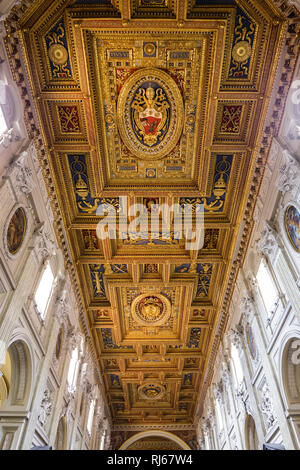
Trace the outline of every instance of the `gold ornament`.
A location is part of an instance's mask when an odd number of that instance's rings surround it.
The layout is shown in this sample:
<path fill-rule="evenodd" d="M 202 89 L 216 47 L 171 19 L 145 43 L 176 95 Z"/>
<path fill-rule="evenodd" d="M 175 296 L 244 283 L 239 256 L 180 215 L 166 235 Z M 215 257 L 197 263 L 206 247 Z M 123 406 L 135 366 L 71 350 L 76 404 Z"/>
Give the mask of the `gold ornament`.
<path fill-rule="evenodd" d="M 171 304 L 167 298 L 160 294 L 149 295 L 147 294 L 142 294 L 135 298 L 131 306 L 131 310 L 132 316 L 136 322 L 144 325 L 145 326 L 157 326 L 162 324 L 166 322 L 170 316 L 171 310 Z"/>
<path fill-rule="evenodd" d="M 67 62 L 68 58 L 68 52 L 66 48 L 62 45 L 57 43 L 50 45 L 48 52 L 49 57 L 52 62 L 56 65 L 63 65 Z"/>
<path fill-rule="evenodd" d="M 145 160 L 156 160 L 165 156 L 175 147 L 182 133 L 184 110 L 182 97 L 179 89 L 175 81 L 164 71 L 157 69 L 148 68 L 139 70 L 129 77 L 122 88 L 118 99 L 117 114 L 118 126 L 122 140 L 130 151 L 139 158 Z"/>
<path fill-rule="evenodd" d="M 246 41 L 239 41 L 234 47 L 232 51 L 232 56 L 235 61 L 240 63 L 245 62 L 248 60 L 251 55 L 252 49 L 250 44 Z"/>

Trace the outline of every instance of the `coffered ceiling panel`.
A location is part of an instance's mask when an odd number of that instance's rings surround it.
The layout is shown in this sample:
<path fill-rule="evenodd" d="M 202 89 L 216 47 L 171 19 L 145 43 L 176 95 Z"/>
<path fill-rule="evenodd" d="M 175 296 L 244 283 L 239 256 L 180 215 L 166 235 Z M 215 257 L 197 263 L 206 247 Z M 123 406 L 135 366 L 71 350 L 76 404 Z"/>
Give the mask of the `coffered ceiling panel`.
<path fill-rule="evenodd" d="M 244 222 L 243 213 L 257 156 L 256 151 L 268 105 L 285 23 L 269 1 L 198 0 L 50 1 L 34 1 L 19 22 L 19 43 L 34 102 L 34 112 L 44 145 L 52 183 L 50 190 L 56 192 L 75 274 L 74 285 L 78 288 L 115 425 L 193 424 L 199 398 L 205 387 L 215 343 L 215 333 L 232 265 L 239 227 Z M 199 203 L 204 206 L 204 225 L 203 244 L 200 250 L 188 251 L 184 235 L 177 237 L 175 213 L 171 216 L 170 232 L 161 224 L 149 235 L 149 219 L 158 206 L 170 207 L 174 203 L 178 211 L 186 205 L 191 209 L 191 221 L 195 222 Z M 118 223 L 114 236 L 103 240 L 98 238 L 97 225 L 105 217 L 115 217 Z M 143 204 L 140 229 L 137 234 L 125 228 L 133 218 L 128 212 L 134 204 Z M 104 213 L 96 212 L 101 203 Z"/>

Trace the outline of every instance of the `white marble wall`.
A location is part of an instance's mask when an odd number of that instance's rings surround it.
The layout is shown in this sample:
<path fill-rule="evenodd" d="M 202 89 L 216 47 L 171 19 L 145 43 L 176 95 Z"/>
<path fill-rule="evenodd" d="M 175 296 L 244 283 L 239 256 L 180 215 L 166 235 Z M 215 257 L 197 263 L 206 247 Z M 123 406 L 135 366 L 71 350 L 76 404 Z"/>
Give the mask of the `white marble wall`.
<path fill-rule="evenodd" d="M 0 63 L 0 85 L 4 82 L 13 96 L 14 112 L 11 122 L 18 135 L 18 139 L 10 139 L 2 146 L 0 136 L 0 199 L 1 203 L 0 220 L 0 368 L 5 358 L 5 352 L 9 350 L 12 363 L 12 376 L 11 387 L 8 397 L 0 407 L 0 449 L 29 449 L 35 445 L 49 445 L 55 447 L 73 449 L 100 449 L 101 438 L 105 432 L 104 449 L 110 446 L 110 421 L 90 351 L 79 322 L 79 314 L 69 275 L 65 269 L 62 254 L 57 244 L 53 224 L 53 216 L 39 163 L 33 143 L 26 138 L 19 98 L 11 78 L 3 45 L 0 39 L 0 57 L 5 62 Z M 26 213 L 27 229 L 21 248 L 13 257 L 7 249 L 6 233 L 9 220 L 17 207 L 22 207 Z M 39 317 L 34 304 L 34 295 L 43 271 L 46 259 L 50 262 L 55 278 L 44 321 Z M 76 386 L 72 393 L 68 390 L 67 378 L 72 351 L 75 347 L 79 348 L 79 369 Z M 92 400 L 96 403 L 91 435 L 87 429 L 89 407 Z M 63 329 L 59 359 L 55 355 L 59 330 Z"/>
<path fill-rule="evenodd" d="M 199 419 L 197 430 L 200 449 L 262 449 L 263 443 L 274 443 L 281 444 L 287 449 L 300 449 L 300 364 L 300 326 L 300 254 L 294 250 L 288 238 L 284 225 L 284 216 L 287 206 L 294 205 L 300 212 L 300 137 L 289 136 L 291 121 L 294 126 L 298 118 L 292 103 L 293 99 L 292 94 L 300 89 L 300 80 L 290 91 L 279 135 L 273 140 L 254 214 L 255 225 L 244 262 L 240 270 L 230 306 L 230 316 L 225 335 L 218 353 L 215 371 L 212 382 L 207 394 L 203 414 Z M 266 311 L 260 290 L 265 288 L 257 283 L 256 275 L 262 259 L 265 259 L 278 293 L 278 300 L 271 314 Z M 238 384 L 234 380 L 232 349 L 233 343 L 238 349 L 243 371 L 243 378 Z M 247 331 L 250 325 L 252 330 L 256 349 L 255 359 L 251 355 Z M 220 403 L 223 425 L 219 426 L 216 419 L 216 399 Z M 294 77 L 300 77 L 300 61 Z"/>

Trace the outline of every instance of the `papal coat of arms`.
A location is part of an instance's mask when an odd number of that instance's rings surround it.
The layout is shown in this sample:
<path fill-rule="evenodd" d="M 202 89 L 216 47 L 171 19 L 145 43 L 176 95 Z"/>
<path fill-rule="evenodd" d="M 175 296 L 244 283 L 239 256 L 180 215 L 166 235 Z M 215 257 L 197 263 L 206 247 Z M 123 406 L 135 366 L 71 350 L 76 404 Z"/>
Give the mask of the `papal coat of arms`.
<path fill-rule="evenodd" d="M 132 108 L 131 112 L 133 128 L 138 138 L 147 146 L 152 147 L 162 141 L 167 131 L 170 117 L 170 105 L 165 93 L 161 87 L 157 86 L 157 83 L 146 83 L 138 89 L 131 106 Z"/>
<path fill-rule="evenodd" d="M 140 158 L 151 160 L 161 158 L 169 153 L 176 145 L 181 135 L 183 122 L 183 100 L 179 89 L 173 78 L 163 71 L 158 69 L 141 69 L 131 75 L 127 80 L 121 90 L 118 101 L 118 125 L 121 137 L 125 144 L 133 154 Z"/>

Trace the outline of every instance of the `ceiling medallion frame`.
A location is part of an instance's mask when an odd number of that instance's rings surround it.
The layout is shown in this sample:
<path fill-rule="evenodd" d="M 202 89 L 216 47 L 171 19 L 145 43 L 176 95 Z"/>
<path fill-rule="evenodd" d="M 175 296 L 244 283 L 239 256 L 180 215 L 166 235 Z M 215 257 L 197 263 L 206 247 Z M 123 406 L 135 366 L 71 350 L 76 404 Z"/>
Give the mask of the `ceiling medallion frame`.
<path fill-rule="evenodd" d="M 139 158 L 143 160 L 157 160 L 167 155 L 176 145 L 182 132 L 184 119 L 184 107 L 181 93 L 173 78 L 167 73 L 161 70 L 153 68 L 144 68 L 133 73 L 128 79 L 121 90 L 118 100 L 117 114 L 117 118 L 119 130 L 122 140 L 131 152 Z M 148 113 L 154 124 L 154 128 L 158 131 L 153 132 L 140 130 L 136 132 L 133 128 L 142 129 L 143 125 L 139 117 Z M 134 120 L 132 110 L 133 104 L 137 99 L 141 102 L 140 110 L 144 106 L 143 110 L 134 114 L 138 118 Z M 143 98 L 139 92 L 142 87 L 148 84 L 148 88 L 145 92 Z M 155 118 L 152 114 L 160 115 L 160 123 L 155 127 Z M 167 103 L 170 106 L 168 111 L 164 110 L 163 103 Z M 157 86 L 156 91 L 151 86 Z M 164 95 L 164 102 L 160 99 Z M 151 109 L 151 102 L 154 104 Z M 147 116 L 142 118 L 146 120 Z M 158 139 L 162 136 L 161 140 Z"/>
<path fill-rule="evenodd" d="M 29 237 L 28 222 L 28 215 L 26 207 L 22 204 L 16 204 L 12 209 L 9 214 L 6 220 L 3 232 L 3 243 L 6 255 L 11 259 L 16 258 L 20 253 L 24 244 Z M 14 223 L 13 219 L 17 213 L 22 214 L 23 227 L 20 228 L 20 219 L 15 221 L 15 225 L 13 232 L 17 239 L 16 246 L 14 250 L 12 250 L 9 242 L 9 238 L 10 226 Z"/>
<path fill-rule="evenodd" d="M 164 296 L 160 294 L 141 294 L 134 299 L 131 305 L 131 312 L 132 316 L 136 322 L 145 326 L 159 326 L 165 323 L 169 319 L 171 312 L 171 304 L 169 300 Z"/>
<path fill-rule="evenodd" d="M 149 401 L 155 401 L 159 400 L 165 396 L 166 390 L 164 386 L 155 382 L 150 381 L 141 385 L 138 389 L 138 394 L 141 399 Z"/>

